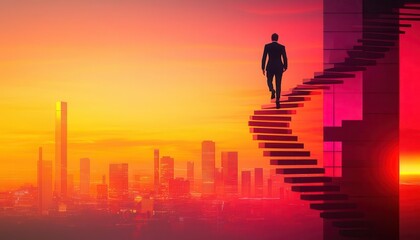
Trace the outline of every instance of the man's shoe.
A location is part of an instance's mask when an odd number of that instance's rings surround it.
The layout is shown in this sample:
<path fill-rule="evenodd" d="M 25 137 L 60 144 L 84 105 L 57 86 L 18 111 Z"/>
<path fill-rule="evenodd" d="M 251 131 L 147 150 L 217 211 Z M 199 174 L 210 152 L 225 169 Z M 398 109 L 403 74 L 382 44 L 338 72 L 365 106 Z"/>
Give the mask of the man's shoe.
<path fill-rule="evenodd" d="M 276 102 L 276 109 L 279 109 L 280 107 L 280 102 Z"/>
<path fill-rule="evenodd" d="M 271 99 L 274 99 L 275 97 L 275 91 L 273 89 L 271 92 Z"/>

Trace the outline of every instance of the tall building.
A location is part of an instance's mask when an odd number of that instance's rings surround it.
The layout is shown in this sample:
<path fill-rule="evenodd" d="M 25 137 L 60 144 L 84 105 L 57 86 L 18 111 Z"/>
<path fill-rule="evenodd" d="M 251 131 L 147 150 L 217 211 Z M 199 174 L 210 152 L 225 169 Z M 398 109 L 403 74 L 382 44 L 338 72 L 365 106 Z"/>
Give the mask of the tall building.
<path fill-rule="evenodd" d="M 215 143 L 212 141 L 203 141 L 202 144 L 202 193 L 205 194 L 214 194 L 215 190 Z"/>
<path fill-rule="evenodd" d="M 160 160 L 160 182 L 162 190 L 165 194 L 168 194 L 169 188 L 169 181 L 172 179 L 174 179 L 174 159 L 168 156 L 163 156 Z"/>
<path fill-rule="evenodd" d="M 119 164 L 110 164 L 109 167 L 109 198 L 120 200 L 124 200 L 128 198 L 128 164 L 126 163 L 121 163 Z"/>
<path fill-rule="evenodd" d="M 158 193 L 159 191 L 160 186 L 159 179 L 159 151 L 160 150 L 156 149 L 154 151 L 154 187 L 155 193 Z"/>
<path fill-rule="evenodd" d="M 224 189 L 224 193 L 227 195 L 234 195 L 238 193 L 238 153 L 236 152 L 222 152 L 221 155 L 221 162 L 223 178 Z"/>
<path fill-rule="evenodd" d="M 90 159 L 88 158 L 81 158 L 80 161 L 80 194 L 83 196 L 89 196 L 90 186 Z"/>
<path fill-rule="evenodd" d="M 53 197 L 52 194 L 52 162 L 43 160 L 42 155 L 42 149 L 40 146 L 39 150 L 38 169 L 38 204 L 39 210 L 42 215 L 47 215 L 51 206 Z"/>
<path fill-rule="evenodd" d="M 218 196 L 222 196 L 224 193 L 223 176 L 222 172 L 222 168 L 215 168 L 215 194 Z"/>
<path fill-rule="evenodd" d="M 245 197 L 250 197 L 251 195 L 251 171 L 242 171 L 242 192 L 242 196 Z"/>
<path fill-rule="evenodd" d="M 106 183 L 106 177 L 104 174 L 102 178 L 102 182 L 101 184 L 97 184 L 97 199 L 103 201 L 108 199 L 108 185 Z"/>
<path fill-rule="evenodd" d="M 190 192 L 190 185 L 189 181 L 184 179 L 185 178 L 174 178 L 169 180 L 169 195 L 172 197 L 185 197 L 189 196 Z"/>
<path fill-rule="evenodd" d="M 254 169 L 255 187 L 255 197 L 260 198 L 264 197 L 263 196 L 264 189 L 263 178 L 263 168 L 256 168 Z"/>
<path fill-rule="evenodd" d="M 60 199 L 65 199 L 67 195 L 67 102 L 57 102 L 56 105 L 55 131 L 55 196 Z"/>
<path fill-rule="evenodd" d="M 189 182 L 190 186 L 190 190 L 193 190 L 194 188 L 194 162 L 189 162 L 191 161 L 187 162 L 187 179 Z"/>

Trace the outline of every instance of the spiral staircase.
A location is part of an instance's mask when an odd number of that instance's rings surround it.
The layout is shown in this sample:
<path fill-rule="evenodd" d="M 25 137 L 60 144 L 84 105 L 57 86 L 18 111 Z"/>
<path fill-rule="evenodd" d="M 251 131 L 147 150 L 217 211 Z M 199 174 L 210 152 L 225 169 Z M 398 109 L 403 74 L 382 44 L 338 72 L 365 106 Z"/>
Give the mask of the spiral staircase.
<path fill-rule="evenodd" d="M 259 148 L 264 149 L 263 156 L 270 158 L 270 164 L 278 166 L 275 173 L 284 175 L 284 182 L 291 185 L 291 190 L 300 194 L 300 199 L 309 202 L 309 207 L 314 210 L 320 211 L 320 217 L 329 223 L 341 238 L 352 238 L 377 239 L 372 220 L 366 217 L 365 210 L 359 208 L 358 200 L 351 197 L 333 177 L 326 174 L 326 168 L 320 164 L 319 160 L 311 157 L 311 152 L 305 148 L 305 144 L 299 141 L 299 136 L 294 134 L 291 125 L 296 114 L 305 110 L 305 103 L 311 101 L 311 96 L 319 94 L 335 85 L 341 84 L 355 79 L 357 74 L 362 73 L 375 65 L 388 54 L 391 48 L 398 47 L 400 34 L 404 34 L 405 29 L 411 27 L 411 23 L 420 20 L 420 13 L 412 13 L 420 10 L 420 1 L 395 1 L 389 9 L 380 13 L 364 14 L 363 19 L 363 37 L 357 40 L 358 44 L 347 50 L 347 56 L 343 60 L 324 70 L 320 73 L 316 73 L 312 78 L 295 87 L 281 97 L 281 108 L 276 110 L 274 101 L 262 106 L 260 110 L 255 110 L 248 123 L 254 140 L 259 141 Z M 330 129 L 324 127 L 324 134 Z M 402 13 L 407 9 L 411 13 Z"/>

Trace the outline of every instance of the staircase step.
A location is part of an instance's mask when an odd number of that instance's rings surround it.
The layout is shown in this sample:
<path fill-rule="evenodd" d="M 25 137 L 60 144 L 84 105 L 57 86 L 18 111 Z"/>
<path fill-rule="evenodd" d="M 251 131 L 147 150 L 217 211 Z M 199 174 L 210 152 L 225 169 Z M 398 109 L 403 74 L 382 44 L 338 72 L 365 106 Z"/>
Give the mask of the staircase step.
<path fill-rule="evenodd" d="M 274 109 L 272 110 L 255 110 L 254 113 L 256 115 L 289 115 L 296 114 L 296 110 L 288 110 L 278 109 Z"/>
<path fill-rule="evenodd" d="M 280 109 L 291 108 L 296 108 L 305 106 L 302 104 L 304 103 L 292 103 L 284 102 L 280 102 Z M 269 103 L 271 104 L 266 104 L 261 106 L 262 109 L 276 109 L 276 104 L 274 103 Z"/>
<path fill-rule="evenodd" d="M 292 90 L 292 92 L 290 93 L 285 94 L 285 96 L 299 96 L 314 95 L 318 95 L 322 93 L 318 91 L 302 90 Z"/>
<path fill-rule="evenodd" d="M 285 177 L 284 180 L 285 183 L 322 183 L 331 182 L 333 178 L 329 177 L 319 176 L 321 177 Z"/>
<path fill-rule="evenodd" d="M 329 78 L 327 79 L 334 78 L 354 78 L 355 76 L 355 74 L 347 73 L 336 73 L 328 72 L 324 72 L 322 73 L 316 73 L 315 79 L 324 78 Z"/>
<path fill-rule="evenodd" d="M 332 84 L 341 84 L 345 81 L 341 80 L 332 80 L 334 79 L 328 80 L 321 80 L 315 79 L 311 79 L 309 80 L 304 82 L 304 84 L 316 85 L 320 85 L 327 84 L 325 85 Z"/>
<path fill-rule="evenodd" d="M 412 6 L 403 6 L 399 8 L 403 9 L 407 9 L 416 10 L 420 10 L 420 7 Z M 417 1 L 414 3 L 419 3 Z"/>
<path fill-rule="evenodd" d="M 290 96 L 289 95 L 288 100 L 293 101 L 309 101 L 312 99 L 309 97 L 304 97 L 294 96 Z"/>
<path fill-rule="evenodd" d="M 335 64 L 333 68 L 325 69 L 325 71 L 330 72 L 352 72 L 361 71 L 365 71 L 366 69 L 365 67 L 355 66 L 340 66 Z M 337 80 L 335 81 L 339 81 L 341 80 Z"/>
<path fill-rule="evenodd" d="M 295 157 L 293 156 L 299 157 L 306 156 L 310 156 L 310 152 L 308 151 L 264 151 L 263 154 L 263 156 L 270 157 Z"/>
<path fill-rule="evenodd" d="M 390 33 L 399 34 L 403 34 L 406 32 L 399 30 L 395 29 L 379 28 L 375 28 L 373 27 L 369 28 L 365 27 L 363 30 L 364 33 Z"/>
<path fill-rule="evenodd" d="M 290 127 L 290 123 L 286 122 L 274 122 L 256 121 L 249 121 L 248 124 L 248 126 L 263 127 L 279 127 L 286 128 Z"/>
<path fill-rule="evenodd" d="M 397 34 L 392 34 L 374 33 L 364 33 L 363 36 L 364 39 L 384 40 L 394 41 L 399 40 L 399 35 Z"/>
<path fill-rule="evenodd" d="M 280 104 L 285 103 L 297 103 L 311 100 L 311 98 L 309 97 L 287 97 L 287 99 L 286 100 L 282 100 L 281 99 Z M 270 103 L 275 103 L 276 101 L 276 99 L 272 99 L 271 98 Z M 293 98 L 295 99 L 290 99 Z"/>
<path fill-rule="evenodd" d="M 348 195 L 342 194 L 302 194 L 300 198 L 303 200 L 314 201 L 324 201 L 341 200 L 346 200 L 348 199 Z"/>
<path fill-rule="evenodd" d="M 284 169 L 276 169 L 276 173 L 279 174 L 320 174 L 325 173 L 325 169 L 323 168 L 288 168 Z"/>
<path fill-rule="evenodd" d="M 317 165 L 317 160 L 315 159 L 273 159 L 271 160 L 270 161 L 270 165 L 284 165 L 288 166 L 293 165 L 299 166 L 300 165 Z"/>
<path fill-rule="evenodd" d="M 382 18 L 388 20 L 392 20 L 407 21 L 420 21 L 420 18 L 416 18 L 404 17 L 391 17 L 387 18 Z"/>
<path fill-rule="evenodd" d="M 305 84 L 303 85 L 299 85 L 294 89 L 305 90 L 317 89 L 321 89 L 323 90 L 328 89 L 326 90 L 330 89 L 330 86 L 321 85 L 319 86 Z"/>
<path fill-rule="evenodd" d="M 357 207 L 355 203 L 344 203 L 346 202 L 336 203 L 330 202 L 328 203 L 312 203 L 310 204 L 310 208 L 316 210 L 337 210 L 350 209 L 354 209 Z"/>
<path fill-rule="evenodd" d="M 304 148 L 304 144 L 302 143 L 278 143 L 266 142 L 262 142 L 260 143 L 259 144 L 259 148 L 286 148 L 291 149 L 289 148 L 298 149 L 302 149 Z"/>
<path fill-rule="evenodd" d="M 318 186 L 292 186 L 291 189 L 294 192 L 335 192 L 340 190 L 340 187 L 335 185 L 322 185 Z"/>
<path fill-rule="evenodd" d="M 298 137 L 296 136 L 278 135 L 264 135 L 258 134 L 253 136 L 253 140 L 273 141 L 298 141 Z"/>
<path fill-rule="evenodd" d="M 365 26 L 370 26 L 387 27 L 392 27 L 396 28 L 403 27 L 411 27 L 411 24 L 401 24 L 385 22 L 381 21 L 382 22 L 374 21 L 364 21 L 363 24 Z"/>
<path fill-rule="evenodd" d="M 329 211 L 325 212 L 321 212 L 320 215 L 321 218 L 330 219 L 350 219 L 359 218 L 363 218 L 364 214 L 362 212 L 356 211 L 337 211 L 331 212 L 333 211 Z"/>
<path fill-rule="evenodd" d="M 344 64 L 352 66 L 373 66 L 377 64 L 376 60 L 361 59 L 355 58 L 346 58 Z"/>
<path fill-rule="evenodd" d="M 363 43 L 364 46 L 385 46 L 389 47 L 391 46 L 395 46 L 395 43 L 391 41 L 383 41 L 371 40 L 359 39 L 358 42 Z"/>
<path fill-rule="evenodd" d="M 354 46 L 353 49 L 358 50 L 373 52 L 385 52 L 389 51 L 389 48 L 385 47 L 369 46 Z"/>
<path fill-rule="evenodd" d="M 386 55 L 384 53 L 372 52 L 362 51 L 350 50 L 349 52 L 348 50 L 348 55 L 352 58 L 356 58 L 373 59 L 377 59 L 382 58 Z"/>
<path fill-rule="evenodd" d="M 359 238 L 363 238 L 370 239 L 371 235 L 371 231 L 368 229 L 363 228 L 361 229 L 343 229 L 339 230 L 340 235 L 346 237 Z"/>
<path fill-rule="evenodd" d="M 250 120 L 263 121 L 291 121 L 291 117 L 287 116 L 252 116 L 251 115 Z"/>
<path fill-rule="evenodd" d="M 261 128 L 255 127 L 250 129 L 250 133 L 260 133 L 277 134 L 292 134 L 292 130 L 291 129 L 281 128 Z"/>
<path fill-rule="evenodd" d="M 332 222 L 333 226 L 340 228 L 366 228 L 371 227 L 371 223 L 367 221 L 361 220 L 349 220 L 345 221 L 336 221 Z"/>

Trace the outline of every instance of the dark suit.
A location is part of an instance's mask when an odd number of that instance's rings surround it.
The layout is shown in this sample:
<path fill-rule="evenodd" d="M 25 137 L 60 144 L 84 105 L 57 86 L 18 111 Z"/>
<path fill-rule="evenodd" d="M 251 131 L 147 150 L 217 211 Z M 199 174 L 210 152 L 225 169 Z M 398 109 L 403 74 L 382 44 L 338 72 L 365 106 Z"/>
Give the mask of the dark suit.
<path fill-rule="evenodd" d="M 270 91 L 274 91 L 273 86 L 273 78 L 275 75 L 276 81 L 276 102 L 280 102 L 279 101 L 281 89 L 281 83 L 283 71 L 287 69 L 288 65 L 287 64 L 287 57 L 285 49 L 285 46 L 281 45 L 276 42 L 271 42 L 273 43 L 266 44 L 264 48 L 264 52 L 262 58 L 262 71 L 266 70 L 267 82 Z M 267 55 L 269 56 L 268 62 L 266 66 L 266 61 Z"/>

